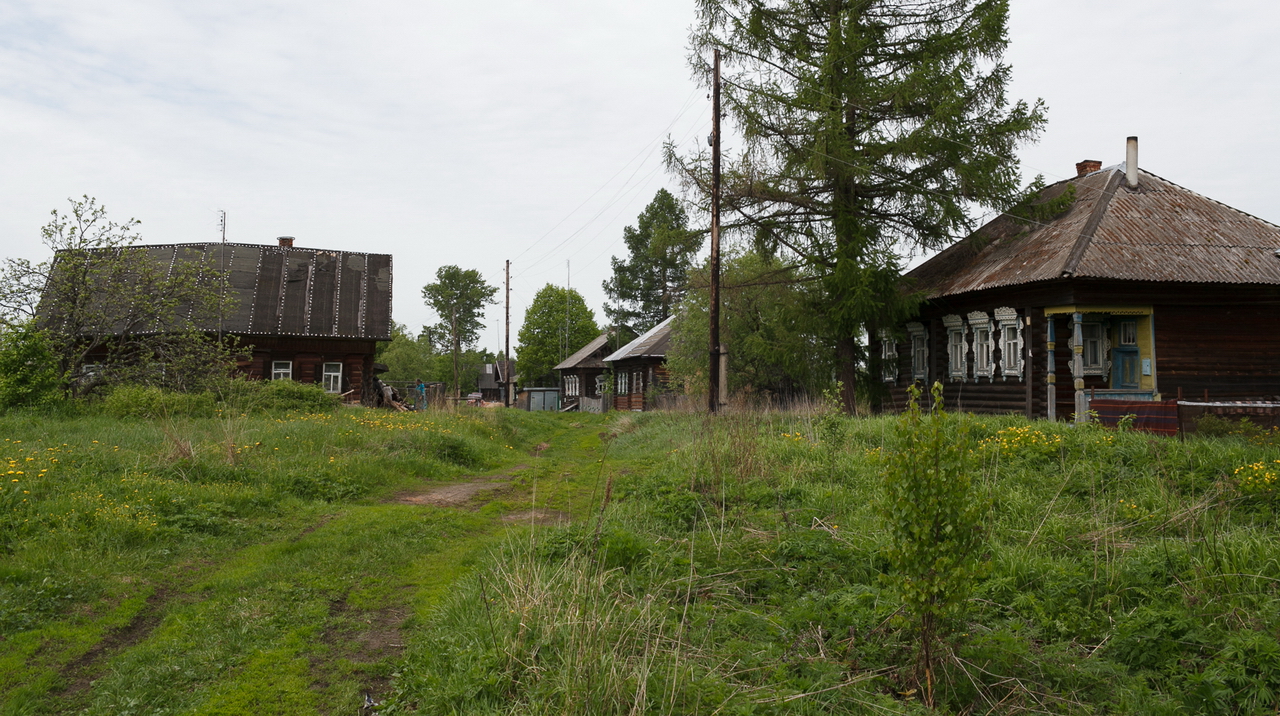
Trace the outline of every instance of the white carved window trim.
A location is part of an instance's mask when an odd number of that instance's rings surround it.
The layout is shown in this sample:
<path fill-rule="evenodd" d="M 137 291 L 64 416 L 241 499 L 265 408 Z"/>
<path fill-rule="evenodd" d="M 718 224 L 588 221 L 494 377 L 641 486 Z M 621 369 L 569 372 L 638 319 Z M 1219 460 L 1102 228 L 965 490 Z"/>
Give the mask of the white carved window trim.
<path fill-rule="evenodd" d="M 980 377 L 984 377 L 991 381 L 994 377 L 995 365 L 995 327 L 989 315 L 980 311 L 975 311 L 968 314 L 968 324 L 973 336 L 972 342 L 973 354 L 973 375 L 975 380 Z M 985 333 L 985 341 L 981 340 Z"/>
<path fill-rule="evenodd" d="M 629 372 L 625 371 L 617 374 L 616 391 L 616 395 L 625 395 L 629 394 Z"/>
<path fill-rule="evenodd" d="M 912 380 L 928 381 L 929 350 L 927 329 L 921 323 L 911 322 L 906 326 L 911 346 L 912 372 Z"/>
<path fill-rule="evenodd" d="M 968 342 L 966 338 L 967 327 L 962 316 L 952 314 L 943 317 L 943 323 L 946 328 L 947 342 L 946 341 L 948 376 L 953 381 L 962 382 L 966 381 L 969 374 L 970 362 L 968 356 Z"/>
<path fill-rule="evenodd" d="M 891 331 L 883 328 L 879 333 L 881 344 L 881 373 L 883 382 L 893 384 L 897 382 L 898 374 L 898 353 L 896 341 Z"/>
<path fill-rule="evenodd" d="M 1081 322 L 1081 331 L 1084 349 L 1081 354 L 1082 374 L 1088 376 L 1100 376 L 1109 379 L 1111 364 L 1111 347 L 1108 326 L 1104 321 L 1096 320 L 1086 320 Z M 1098 362 L 1093 364 L 1089 363 L 1089 344 L 1096 339 L 1098 350 Z M 1083 337 L 1090 327 L 1097 327 L 1098 337 L 1094 339 Z M 1075 342 L 1074 329 L 1068 341 L 1069 348 L 1074 352 Z"/>
<path fill-rule="evenodd" d="M 1001 369 L 1002 379 L 1007 381 L 1010 376 L 1015 376 L 1020 382 L 1023 378 L 1024 323 L 1019 317 L 1015 308 L 1007 307 L 1000 307 L 995 309 L 994 314 L 996 322 L 999 328 L 999 343 L 1001 350 Z M 1011 328 L 1015 339 L 1010 340 L 1009 334 Z"/>

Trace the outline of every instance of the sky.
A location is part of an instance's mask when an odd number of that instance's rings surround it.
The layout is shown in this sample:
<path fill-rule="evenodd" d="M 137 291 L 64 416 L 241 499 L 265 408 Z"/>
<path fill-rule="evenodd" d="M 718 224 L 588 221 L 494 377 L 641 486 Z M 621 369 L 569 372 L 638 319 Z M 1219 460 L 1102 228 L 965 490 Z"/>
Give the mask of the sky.
<path fill-rule="evenodd" d="M 610 256 L 624 254 L 622 233 L 660 188 L 678 189 L 661 164 L 661 144 L 667 137 L 692 151 L 710 131 L 709 101 L 688 70 L 686 37 L 695 17 L 693 0 L 443 3 L 246 0 L 200 3 L 147 0 L 0 0 L 0 256 L 45 257 L 38 230 L 72 196 L 93 195 L 119 220 L 136 216 L 146 243 L 217 241 L 220 210 L 226 211 L 228 241 L 272 244 L 279 235 L 296 236 L 297 246 L 393 254 L 395 320 L 414 330 L 434 319 L 419 293 L 443 264 L 479 269 L 493 286 L 502 286 L 504 260 L 511 260 L 512 342 L 534 293 L 548 282 L 580 289 L 600 320 Z M 1280 223 L 1280 135 L 1272 128 L 1280 107 L 1280 50 L 1273 36 L 1280 8 L 1261 0 L 1188 1 L 1012 0 L 1007 61 L 1014 68 L 1009 98 L 1046 101 L 1049 123 L 1041 139 L 1018 152 L 1023 175 L 1053 181 L 1073 175 L 1076 161 L 1123 162 L 1125 137 L 1138 135 L 1142 168 L 1264 219 Z M 501 349 L 502 305 L 489 309 L 482 347 Z"/>

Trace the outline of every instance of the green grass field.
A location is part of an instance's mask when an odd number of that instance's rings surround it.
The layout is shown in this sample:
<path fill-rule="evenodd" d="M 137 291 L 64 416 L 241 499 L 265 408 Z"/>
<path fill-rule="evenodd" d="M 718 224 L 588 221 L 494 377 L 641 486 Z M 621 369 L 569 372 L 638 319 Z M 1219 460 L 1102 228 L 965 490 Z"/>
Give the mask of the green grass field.
<path fill-rule="evenodd" d="M 924 713 L 914 669 L 917 637 L 892 583 L 880 502 L 897 419 L 851 419 L 787 414 L 731 415 L 712 421 L 690 414 L 553 415 L 489 410 L 411 415 L 347 408 L 333 413 L 154 419 L 109 417 L 91 412 L 0 416 L 4 483 L 0 498 L 0 714 L 355 714 L 370 693 L 382 714 L 843 714 Z M 973 418 L 972 478 L 984 508 L 979 577 L 937 660 L 937 709 L 957 713 L 1136 713 L 1273 714 L 1280 705 L 1280 551 L 1272 489 L 1280 453 L 1268 438 L 1229 437 L 1183 441 L 1003 418 Z"/>

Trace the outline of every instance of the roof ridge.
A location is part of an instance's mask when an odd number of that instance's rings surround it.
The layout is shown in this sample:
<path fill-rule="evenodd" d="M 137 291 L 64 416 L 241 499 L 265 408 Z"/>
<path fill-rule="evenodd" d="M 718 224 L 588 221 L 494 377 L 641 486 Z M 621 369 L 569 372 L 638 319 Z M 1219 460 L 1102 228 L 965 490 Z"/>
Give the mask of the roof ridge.
<path fill-rule="evenodd" d="M 1256 220 L 1273 227 L 1280 229 L 1280 225 L 1267 220 L 1244 211 L 1240 209 L 1181 185 L 1154 173 L 1139 167 L 1139 171 L 1150 175 L 1164 182 L 1196 196 L 1224 207 L 1242 215 Z"/>
<path fill-rule="evenodd" d="M 1107 183 L 1087 222 L 1078 235 L 1076 241 L 1063 266 L 1060 275 L 1069 276 L 1075 273 L 1084 255 L 1114 196 L 1120 180 L 1123 175 L 1118 171 L 1113 170 L 1112 176 Z"/>

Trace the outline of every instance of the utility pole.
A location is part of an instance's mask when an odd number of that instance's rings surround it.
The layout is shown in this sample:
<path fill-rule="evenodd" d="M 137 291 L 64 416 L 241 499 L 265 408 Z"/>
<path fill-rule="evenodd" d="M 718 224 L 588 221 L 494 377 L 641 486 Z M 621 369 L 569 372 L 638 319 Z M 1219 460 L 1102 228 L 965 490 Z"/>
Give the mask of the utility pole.
<path fill-rule="evenodd" d="M 713 97 L 712 161 L 711 227 L 709 319 L 709 342 L 708 407 L 711 415 L 720 411 L 721 363 L 721 350 L 719 324 L 720 302 L 720 221 L 721 143 L 720 120 L 721 116 L 720 99 L 720 50 L 716 48 L 714 56 Z"/>
<path fill-rule="evenodd" d="M 570 289 L 571 283 L 570 261 L 566 259 L 566 297 L 565 320 L 565 327 L 562 342 L 562 352 L 561 359 L 562 361 L 568 357 L 569 338 Z"/>
<path fill-rule="evenodd" d="M 227 289 L 226 258 L 226 210 L 219 210 L 220 218 L 221 247 L 219 254 L 220 258 L 221 288 L 219 306 L 218 339 L 219 347 L 222 347 L 223 337 L 223 327 L 226 287 Z"/>
<path fill-rule="evenodd" d="M 505 269 L 505 335 L 503 377 L 503 401 L 504 407 L 510 407 L 510 389 L 512 368 L 513 362 L 510 355 L 510 263 L 507 259 Z"/>

